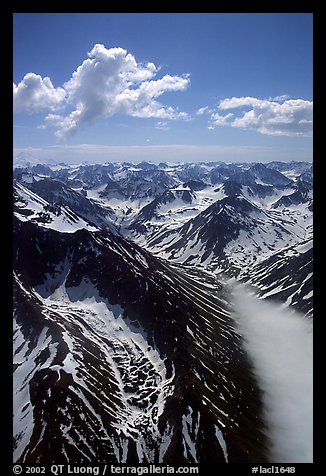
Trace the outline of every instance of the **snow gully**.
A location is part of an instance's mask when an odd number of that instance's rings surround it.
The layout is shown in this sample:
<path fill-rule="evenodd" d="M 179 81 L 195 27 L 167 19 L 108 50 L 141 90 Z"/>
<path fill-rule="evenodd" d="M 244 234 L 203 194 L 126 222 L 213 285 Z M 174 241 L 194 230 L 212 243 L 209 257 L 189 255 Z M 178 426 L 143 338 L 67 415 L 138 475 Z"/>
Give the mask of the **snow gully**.
<path fill-rule="evenodd" d="M 100 472 L 100 468 L 97 466 L 73 466 L 69 464 L 68 466 L 64 465 L 60 464 L 62 465 L 52 465 L 51 468 L 51 473 L 55 475 L 56 476 L 63 474 L 93 474 L 94 476 L 98 476 Z M 63 470 L 65 470 L 65 473 L 63 473 Z"/>

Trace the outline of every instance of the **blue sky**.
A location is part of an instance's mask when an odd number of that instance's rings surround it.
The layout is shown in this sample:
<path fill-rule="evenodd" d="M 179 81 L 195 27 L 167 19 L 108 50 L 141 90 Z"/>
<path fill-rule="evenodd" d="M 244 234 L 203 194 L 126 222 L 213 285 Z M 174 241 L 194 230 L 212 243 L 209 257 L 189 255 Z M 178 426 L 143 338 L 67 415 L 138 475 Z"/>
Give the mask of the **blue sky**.
<path fill-rule="evenodd" d="M 14 156 L 25 150 L 35 156 L 63 161 L 150 160 L 155 161 L 166 160 L 179 161 L 224 160 L 229 161 L 312 160 L 312 14 L 235 13 L 225 14 L 216 13 L 92 14 L 20 14 L 14 14 Z"/>

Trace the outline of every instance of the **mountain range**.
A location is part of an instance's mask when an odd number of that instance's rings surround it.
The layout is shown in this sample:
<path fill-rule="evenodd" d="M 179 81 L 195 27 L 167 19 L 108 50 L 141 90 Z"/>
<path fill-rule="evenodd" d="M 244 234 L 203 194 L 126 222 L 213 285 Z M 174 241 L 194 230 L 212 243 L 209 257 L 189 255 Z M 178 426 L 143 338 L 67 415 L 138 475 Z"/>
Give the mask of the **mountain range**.
<path fill-rule="evenodd" d="M 279 302 L 282 306 L 296 309 L 311 320 L 313 313 L 312 263 L 313 259 L 313 172 L 311 164 L 302 162 L 240 163 L 116 163 L 71 165 L 47 163 L 40 164 L 19 160 L 14 172 L 14 459 L 17 463 L 84 463 L 88 462 L 189 464 L 194 463 L 268 463 L 270 444 L 264 418 L 262 393 L 243 343 L 243 337 L 232 316 L 232 300 L 225 284 L 230 277 L 251 285 L 261 298 Z"/>

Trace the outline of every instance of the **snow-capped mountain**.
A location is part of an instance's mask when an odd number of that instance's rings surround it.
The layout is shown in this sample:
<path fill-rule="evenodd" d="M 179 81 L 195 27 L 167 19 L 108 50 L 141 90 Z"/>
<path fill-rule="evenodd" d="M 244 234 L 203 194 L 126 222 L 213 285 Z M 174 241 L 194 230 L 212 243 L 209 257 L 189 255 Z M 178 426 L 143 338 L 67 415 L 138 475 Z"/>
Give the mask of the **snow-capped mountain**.
<path fill-rule="evenodd" d="M 231 276 L 256 288 L 262 299 L 271 299 L 299 310 L 311 318 L 313 314 L 312 287 L 313 201 L 311 163 L 230 164 L 222 163 L 176 164 L 141 164 L 118 163 L 70 165 L 60 164 L 27 165 L 14 171 L 14 461 L 18 463 L 163 463 L 167 464 L 268 462 L 269 446 L 261 393 L 240 331 L 232 315 L 233 303 L 226 281 Z"/>
<path fill-rule="evenodd" d="M 276 162 L 247 164 L 205 163 L 191 164 L 111 163 L 91 165 L 61 166 L 30 166 L 14 175 L 18 181 L 54 205 L 61 204 L 69 207 L 85 219 L 97 226 L 115 227 L 125 236 L 161 257 L 182 263 L 235 273 L 248 269 L 287 247 L 296 245 L 312 237 L 312 167 L 310 163 L 294 162 L 287 164 Z"/>
<path fill-rule="evenodd" d="M 312 237 L 312 167 L 310 163 L 294 162 L 287 164 L 277 162 L 246 164 L 207 163 L 191 164 L 152 164 L 144 162 L 136 165 L 127 163 L 107 163 L 102 165 L 48 166 L 40 171 L 36 166 L 25 169 L 16 177 L 18 181 L 53 204 L 62 204 L 71 208 L 85 219 L 98 226 L 115 226 L 125 236 L 161 257 L 181 263 L 234 273 L 248 269 L 287 247 L 296 245 Z"/>
<path fill-rule="evenodd" d="M 139 247 L 107 229 L 98 229 L 63 207 L 60 214 L 47 209 L 47 202 L 18 184 L 15 195 L 14 253 L 15 259 L 14 292 L 14 395 L 15 461 L 28 463 L 105 462 L 135 463 L 162 462 L 171 464 L 266 461 L 266 439 L 263 432 L 260 395 L 239 335 L 230 316 L 227 300 L 220 285 L 207 282 L 203 277 L 164 263 Z"/>
<path fill-rule="evenodd" d="M 304 196 L 290 189 L 285 191 L 290 195 L 282 195 L 281 199 L 273 202 L 279 195 L 263 190 L 241 185 L 228 179 L 218 191 L 221 198 L 204 210 L 188 221 L 180 228 L 163 232 L 155 236 L 148 241 L 148 247 L 153 251 L 169 259 L 184 263 L 219 267 L 224 269 L 250 267 L 255 263 L 286 246 L 298 243 L 312 236 L 312 225 L 311 198 L 310 194 Z M 289 207 L 281 207 L 281 211 L 276 211 L 281 205 L 282 199 L 288 203 Z M 299 195 L 300 199 L 294 202 L 293 197 Z M 299 208 L 291 206 L 300 204 Z"/>
<path fill-rule="evenodd" d="M 283 175 L 282 173 L 274 169 L 271 169 L 260 163 L 250 166 L 249 172 L 252 176 L 255 179 L 256 183 L 261 183 L 274 186 L 275 187 L 283 187 L 289 185 L 291 182 L 291 180 Z"/>
<path fill-rule="evenodd" d="M 14 168 L 26 168 L 35 166 L 40 164 L 49 165 L 55 165 L 58 163 L 54 160 L 49 158 L 45 159 L 45 158 L 42 159 L 38 158 L 27 152 L 20 152 L 13 160 L 13 161 Z"/>
<path fill-rule="evenodd" d="M 191 217 L 195 215 L 198 211 L 197 195 L 189 188 L 179 186 L 178 188 L 172 188 L 167 190 L 141 209 L 134 220 L 129 224 L 127 234 L 129 230 L 137 236 L 137 234 L 152 234 L 158 231 L 162 231 L 163 224 L 168 222 L 169 229 L 174 226 L 180 226 L 180 220 L 186 221 Z"/>
<path fill-rule="evenodd" d="M 149 242 L 151 249 L 169 259 L 186 264 L 204 264 L 221 268 L 225 271 L 231 268 L 234 272 L 237 267 L 239 271 L 245 266 L 251 266 L 258 260 L 281 248 L 286 244 L 294 244 L 301 240 L 305 239 L 308 233 L 305 228 L 287 216 L 281 218 L 279 214 L 263 210 L 241 194 L 228 196 L 212 204 L 205 210 L 189 221 L 179 229 L 164 233 Z"/>
<path fill-rule="evenodd" d="M 304 180 L 302 180 L 300 175 L 300 177 L 292 187 L 293 189 L 293 193 L 286 195 L 282 196 L 278 201 L 273 204 L 273 208 L 283 207 L 288 208 L 292 206 L 308 204 L 308 205 L 312 210 L 312 184 Z"/>

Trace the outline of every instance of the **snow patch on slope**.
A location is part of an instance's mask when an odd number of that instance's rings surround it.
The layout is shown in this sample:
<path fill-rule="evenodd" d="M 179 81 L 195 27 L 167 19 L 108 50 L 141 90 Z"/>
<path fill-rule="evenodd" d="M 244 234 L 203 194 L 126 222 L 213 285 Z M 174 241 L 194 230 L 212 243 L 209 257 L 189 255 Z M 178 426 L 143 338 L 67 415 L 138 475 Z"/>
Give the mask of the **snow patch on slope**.
<path fill-rule="evenodd" d="M 16 440 L 16 445 L 13 456 L 16 461 L 21 455 L 24 449 L 28 444 L 32 435 L 33 427 L 33 409 L 30 399 L 29 386 L 29 382 L 37 371 L 43 368 L 47 368 L 50 363 L 55 358 L 57 343 L 51 343 L 51 338 L 45 326 L 38 338 L 36 345 L 31 352 L 29 344 L 26 340 L 20 326 L 14 318 L 14 325 L 13 329 L 14 333 L 13 341 L 14 347 L 14 355 L 13 362 L 14 368 L 13 393 L 13 399 L 14 403 L 13 414 L 14 436 Z M 50 354 L 45 363 L 37 363 L 40 356 L 47 348 Z"/>
<path fill-rule="evenodd" d="M 155 453 L 158 442 L 162 441 L 163 447 L 159 452 L 162 459 L 171 440 L 171 431 L 167 427 L 162 435 L 158 428 L 159 418 L 164 409 L 166 398 L 173 393 L 173 384 L 174 374 L 167 376 L 167 369 L 157 349 L 149 345 L 142 329 L 135 331 L 127 324 L 128 320 L 123 314 L 123 309 L 119 306 L 114 306 L 99 297 L 97 290 L 88 283 L 82 282 L 78 288 L 65 288 L 65 282 L 49 298 L 42 298 L 45 309 L 45 313 L 49 315 L 54 311 L 62 316 L 66 320 L 79 326 L 83 335 L 93 341 L 101 350 L 112 370 L 117 384 L 120 403 L 119 413 L 115 415 L 117 421 L 112 424 L 116 429 L 117 438 L 113 439 L 106 432 L 101 421 L 99 421 L 106 438 L 111 444 L 118 461 L 122 463 L 126 461 L 128 450 L 128 438 L 133 438 L 136 442 L 139 461 L 155 462 Z M 69 351 L 61 366 L 56 365 L 49 368 L 58 371 L 62 370 L 72 375 L 79 388 L 86 388 L 78 370 L 82 362 L 82 357 L 73 337 L 69 336 L 67 332 L 63 332 L 62 336 L 68 347 Z M 92 412 L 91 402 L 84 401 Z M 79 391 L 79 397 L 85 400 L 85 396 Z"/>

